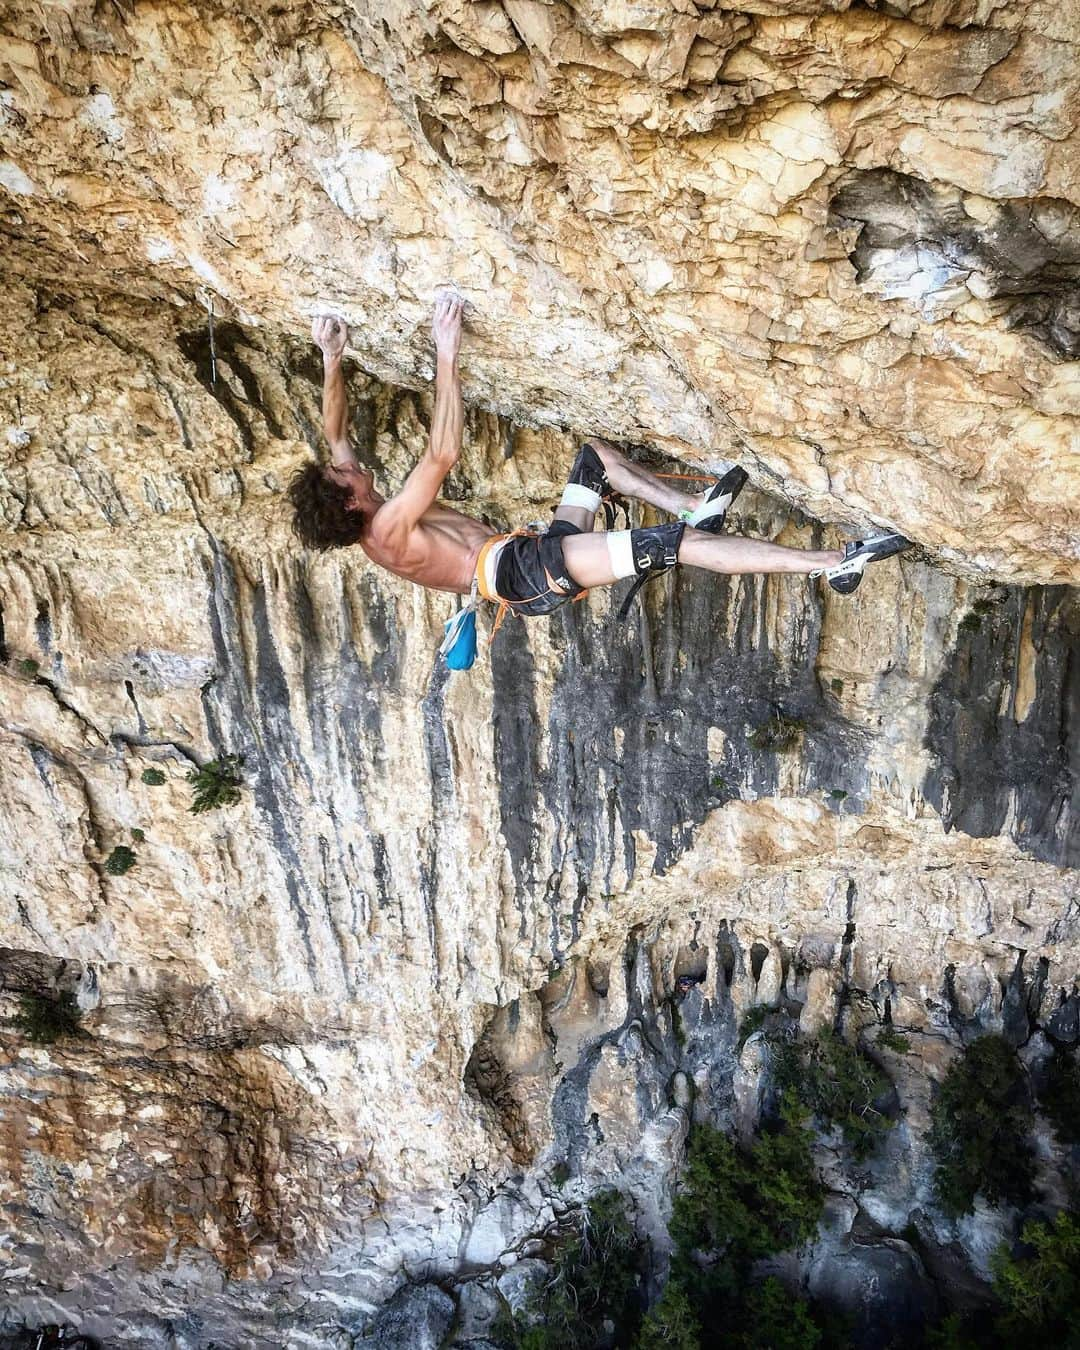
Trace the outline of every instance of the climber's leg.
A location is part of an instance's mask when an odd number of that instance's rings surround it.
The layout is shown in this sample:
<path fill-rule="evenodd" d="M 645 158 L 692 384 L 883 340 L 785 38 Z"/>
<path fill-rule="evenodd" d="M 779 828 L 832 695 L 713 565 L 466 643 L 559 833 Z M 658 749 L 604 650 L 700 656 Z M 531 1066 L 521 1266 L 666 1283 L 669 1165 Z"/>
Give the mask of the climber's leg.
<path fill-rule="evenodd" d="M 629 459 L 612 444 L 594 439 L 587 443 L 602 460 L 610 487 L 616 493 L 642 502 L 674 515 L 684 511 L 692 511 L 701 504 L 702 497 L 687 494 Z"/>
<path fill-rule="evenodd" d="M 590 443 L 585 442 L 575 459 L 558 507 L 554 514 L 554 520 L 573 527 L 580 532 L 591 532 L 594 527 L 596 513 L 603 499 L 610 495 L 612 488 L 607 476 L 604 459 Z"/>
<path fill-rule="evenodd" d="M 760 540 L 729 536 L 716 536 L 677 524 L 569 537 L 562 542 L 567 573 L 582 588 L 604 585 L 651 570 L 667 570 L 670 560 L 722 574 L 794 573 L 804 574 L 838 565 L 844 557 L 840 550 L 798 550 Z"/>

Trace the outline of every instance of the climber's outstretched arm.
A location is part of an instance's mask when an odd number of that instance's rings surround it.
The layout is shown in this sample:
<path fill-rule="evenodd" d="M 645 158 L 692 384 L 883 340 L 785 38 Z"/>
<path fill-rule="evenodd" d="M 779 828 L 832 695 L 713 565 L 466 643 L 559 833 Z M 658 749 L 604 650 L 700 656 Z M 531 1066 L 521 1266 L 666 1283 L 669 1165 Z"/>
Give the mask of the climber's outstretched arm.
<path fill-rule="evenodd" d="M 436 500 L 445 479 L 460 457 L 464 426 L 464 414 L 460 379 L 458 367 L 463 301 L 448 292 L 436 300 L 433 324 L 437 358 L 435 403 L 427 449 L 398 494 L 387 502 L 379 514 L 379 529 L 384 533 L 392 527 L 397 530 L 411 530 Z"/>
<path fill-rule="evenodd" d="M 348 329 L 343 320 L 335 316 L 319 316 L 313 321 L 312 338 L 323 352 L 324 374 L 322 405 L 324 431 L 331 450 L 332 461 L 335 466 L 359 466 L 348 438 L 348 414 L 346 386 L 342 370 L 342 357 L 348 338 Z"/>

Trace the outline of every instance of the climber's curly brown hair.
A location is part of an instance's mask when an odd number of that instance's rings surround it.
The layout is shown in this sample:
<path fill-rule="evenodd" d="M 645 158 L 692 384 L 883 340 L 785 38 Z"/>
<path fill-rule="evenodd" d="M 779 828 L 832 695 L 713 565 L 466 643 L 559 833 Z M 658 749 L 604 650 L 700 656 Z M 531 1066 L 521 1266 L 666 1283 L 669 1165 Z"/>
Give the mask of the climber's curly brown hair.
<path fill-rule="evenodd" d="M 348 508 L 350 488 L 331 479 L 320 464 L 309 462 L 297 470 L 290 480 L 287 491 L 293 507 L 292 530 L 305 547 L 322 551 L 354 544 L 359 540 L 366 521 L 364 512 Z"/>

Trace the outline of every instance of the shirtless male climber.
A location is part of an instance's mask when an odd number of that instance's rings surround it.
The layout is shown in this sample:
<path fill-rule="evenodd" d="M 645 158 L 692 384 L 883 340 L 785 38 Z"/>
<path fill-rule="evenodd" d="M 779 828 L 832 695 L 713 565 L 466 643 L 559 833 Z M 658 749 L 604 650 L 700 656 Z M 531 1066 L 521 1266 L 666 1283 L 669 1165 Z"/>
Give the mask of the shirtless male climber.
<path fill-rule="evenodd" d="M 421 586 L 469 595 L 476 579 L 480 594 L 522 616 L 545 615 L 590 588 L 671 569 L 676 563 L 723 574 L 792 573 L 824 575 L 835 590 L 850 594 L 860 583 L 865 566 L 910 546 L 900 535 L 890 533 L 847 543 L 843 550 L 800 550 L 753 539 L 718 535 L 727 509 L 747 479 L 744 471 L 734 467 L 701 496 L 688 496 L 630 461 L 612 445 L 594 438 L 586 441 L 575 461 L 552 523 L 544 533 L 509 536 L 436 501 L 443 484 L 461 454 L 464 417 L 458 362 L 464 302 L 445 293 L 435 303 L 433 331 L 437 356 L 435 403 L 427 449 L 396 495 L 386 500 L 375 490 L 372 473 L 358 461 L 347 436 L 347 398 L 341 363 L 348 335 L 344 321 L 333 317 L 316 318 L 312 336 L 324 355 L 323 418 L 333 462 L 327 467 L 310 462 L 296 472 L 289 485 L 295 532 L 304 545 L 321 550 L 358 543 L 373 563 Z M 627 530 L 593 532 L 595 514 L 603 499 L 613 492 L 641 501 L 677 517 L 673 522 Z"/>

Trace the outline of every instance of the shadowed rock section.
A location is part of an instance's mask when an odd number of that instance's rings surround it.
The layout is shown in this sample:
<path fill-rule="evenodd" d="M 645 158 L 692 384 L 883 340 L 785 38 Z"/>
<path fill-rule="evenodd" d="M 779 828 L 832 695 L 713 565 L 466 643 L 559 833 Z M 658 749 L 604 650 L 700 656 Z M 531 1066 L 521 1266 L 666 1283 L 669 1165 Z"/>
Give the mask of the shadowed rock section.
<path fill-rule="evenodd" d="M 1069 867 L 1080 866 L 1080 609 L 1077 593 L 1063 588 L 1011 589 L 978 600 L 959 623 L 956 648 L 931 697 L 927 742 L 940 767 L 925 784 L 926 796 L 941 810 L 944 826 L 984 837 L 1008 828 L 1020 844 L 1038 857 Z"/>
<path fill-rule="evenodd" d="M 884 169 L 852 174 L 840 180 L 830 202 L 830 223 L 836 228 L 859 227 L 851 258 L 860 283 L 885 299 L 908 299 L 928 318 L 937 319 L 971 299 L 990 302 L 990 313 L 1001 316 L 1008 327 L 1032 334 L 1064 360 L 1080 356 L 1080 211 L 1068 201 L 1045 199 L 997 202 Z"/>

